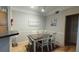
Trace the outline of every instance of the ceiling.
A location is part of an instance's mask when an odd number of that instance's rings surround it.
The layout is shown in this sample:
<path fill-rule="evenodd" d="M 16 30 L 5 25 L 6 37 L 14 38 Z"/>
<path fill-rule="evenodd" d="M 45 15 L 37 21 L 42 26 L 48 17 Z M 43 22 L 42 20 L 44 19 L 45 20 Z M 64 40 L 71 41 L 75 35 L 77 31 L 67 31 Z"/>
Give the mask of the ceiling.
<path fill-rule="evenodd" d="M 32 6 L 13 6 L 13 8 L 18 8 L 20 11 L 20 9 L 23 10 L 21 9 L 26 10 L 37 12 L 45 14 L 50 14 L 52 12 L 53 13 L 57 11 L 61 11 L 72 7 L 73 6 L 33 6 L 35 8 L 31 8 Z M 42 7 L 43 8 L 45 9 L 45 12 L 41 12 Z"/>

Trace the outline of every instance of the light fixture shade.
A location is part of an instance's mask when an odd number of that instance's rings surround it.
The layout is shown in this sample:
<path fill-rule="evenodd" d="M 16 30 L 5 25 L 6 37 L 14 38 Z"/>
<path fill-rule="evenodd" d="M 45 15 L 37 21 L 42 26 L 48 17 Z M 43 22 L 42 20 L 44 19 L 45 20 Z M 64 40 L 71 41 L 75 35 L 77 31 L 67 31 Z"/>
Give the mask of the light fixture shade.
<path fill-rule="evenodd" d="M 29 7 L 32 8 L 34 8 L 34 6 Z"/>
<path fill-rule="evenodd" d="M 40 10 L 43 12 L 45 12 L 45 9 L 43 8 Z"/>

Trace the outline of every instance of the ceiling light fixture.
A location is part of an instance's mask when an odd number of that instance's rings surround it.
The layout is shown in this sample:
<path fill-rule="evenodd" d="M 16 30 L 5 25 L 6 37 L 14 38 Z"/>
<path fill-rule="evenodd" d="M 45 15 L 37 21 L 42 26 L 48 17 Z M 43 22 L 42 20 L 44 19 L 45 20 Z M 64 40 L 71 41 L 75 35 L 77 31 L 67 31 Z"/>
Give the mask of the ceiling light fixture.
<path fill-rule="evenodd" d="M 43 8 L 40 10 L 43 12 L 45 12 L 45 9 Z"/>
<path fill-rule="evenodd" d="M 29 7 L 32 8 L 34 8 L 34 6 Z"/>

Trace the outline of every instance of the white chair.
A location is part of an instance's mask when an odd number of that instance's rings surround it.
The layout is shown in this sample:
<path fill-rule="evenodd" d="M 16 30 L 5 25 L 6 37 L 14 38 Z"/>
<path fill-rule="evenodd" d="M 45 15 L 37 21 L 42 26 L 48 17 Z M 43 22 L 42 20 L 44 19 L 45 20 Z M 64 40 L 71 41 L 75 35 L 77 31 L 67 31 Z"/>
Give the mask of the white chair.
<path fill-rule="evenodd" d="M 53 46 L 54 45 L 55 48 L 55 39 L 56 39 L 56 33 L 53 33 L 50 37 L 51 40 L 50 40 L 51 50 L 52 50 Z M 53 44 L 53 45 L 52 44 Z"/>
<path fill-rule="evenodd" d="M 33 43 L 31 35 L 27 35 L 27 36 L 29 40 L 29 44 L 32 45 L 33 45 Z"/>
<path fill-rule="evenodd" d="M 31 35 L 27 35 L 27 36 L 29 40 L 28 46 L 30 47 L 28 47 L 31 52 L 34 50 L 32 48 L 34 47 Z"/>
<path fill-rule="evenodd" d="M 45 34 L 47 35 L 44 35 L 44 37 L 42 41 L 40 42 L 42 43 L 38 42 L 37 41 L 38 47 L 40 46 L 43 53 L 43 47 L 46 46 L 48 51 L 49 51 L 49 35 Z"/>

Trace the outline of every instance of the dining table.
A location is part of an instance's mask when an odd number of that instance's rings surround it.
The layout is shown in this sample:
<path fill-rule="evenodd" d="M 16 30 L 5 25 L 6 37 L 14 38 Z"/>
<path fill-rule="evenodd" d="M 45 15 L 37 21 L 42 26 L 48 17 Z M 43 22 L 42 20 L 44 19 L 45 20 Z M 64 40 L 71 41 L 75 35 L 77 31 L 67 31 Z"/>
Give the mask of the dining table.
<path fill-rule="evenodd" d="M 36 51 L 36 43 L 39 41 L 46 40 L 44 38 L 48 37 L 46 36 L 50 34 L 31 34 L 30 37 L 31 35 L 31 39 L 33 42 L 33 46 L 34 44 L 33 49 L 35 53 Z"/>

